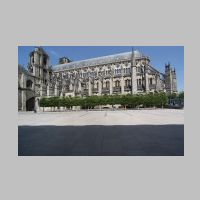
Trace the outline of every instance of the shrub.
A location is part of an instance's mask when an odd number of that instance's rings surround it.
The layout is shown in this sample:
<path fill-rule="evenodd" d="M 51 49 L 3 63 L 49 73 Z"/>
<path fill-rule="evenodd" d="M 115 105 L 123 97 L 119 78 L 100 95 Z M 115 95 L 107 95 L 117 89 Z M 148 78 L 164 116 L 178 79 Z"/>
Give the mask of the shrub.
<path fill-rule="evenodd" d="M 73 106 L 80 106 L 83 108 L 93 108 L 96 106 L 110 104 L 108 105 L 120 104 L 125 107 L 132 107 L 132 108 L 143 105 L 145 107 L 150 107 L 154 106 L 159 107 L 163 107 L 167 104 L 169 96 L 167 98 L 167 95 L 163 92 L 160 93 L 154 93 L 144 94 L 138 95 L 140 94 L 134 95 L 109 95 L 99 96 L 79 97 L 65 97 L 59 98 L 61 97 L 56 97 L 42 98 L 40 101 L 40 106 L 43 107 L 58 107 L 58 109 L 61 105 L 63 107 L 70 108 Z M 183 94 L 179 94 L 179 98 L 184 98 L 184 92 Z"/>

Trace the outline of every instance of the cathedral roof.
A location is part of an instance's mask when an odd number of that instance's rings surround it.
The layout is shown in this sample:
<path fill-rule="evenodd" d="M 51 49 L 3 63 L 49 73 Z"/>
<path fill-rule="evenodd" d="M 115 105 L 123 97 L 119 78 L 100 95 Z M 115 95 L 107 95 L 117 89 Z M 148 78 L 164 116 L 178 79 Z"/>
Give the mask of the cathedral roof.
<path fill-rule="evenodd" d="M 159 73 L 160 75 L 160 72 L 153 67 L 154 66 L 149 65 L 149 69 L 153 72 L 155 73 Z"/>
<path fill-rule="evenodd" d="M 71 69 L 87 67 L 91 66 L 102 65 L 106 64 L 119 62 L 124 61 L 130 61 L 132 57 L 132 52 L 126 52 L 124 53 L 116 54 L 112 55 L 99 57 L 85 60 L 77 61 L 72 62 L 58 65 L 54 66 L 54 70 L 57 71 L 61 71 L 67 69 Z M 146 57 L 141 52 L 137 51 L 133 51 L 133 55 L 135 58 Z"/>

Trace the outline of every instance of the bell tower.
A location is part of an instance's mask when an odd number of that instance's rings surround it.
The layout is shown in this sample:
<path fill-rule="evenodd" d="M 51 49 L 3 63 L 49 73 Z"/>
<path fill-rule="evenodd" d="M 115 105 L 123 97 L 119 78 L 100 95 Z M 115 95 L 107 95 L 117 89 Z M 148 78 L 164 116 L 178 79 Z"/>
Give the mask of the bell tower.
<path fill-rule="evenodd" d="M 49 65 L 49 58 L 48 54 L 44 51 L 44 49 L 40 47 L 36 47 L 29 55 L 29 62 L 28 69 L 30 73 L 34 76 L 35 80 L 35 92 L 36 96 L 47 96 L 48 91 L 47 90 L 48 85 L 51 74 L 51 69 Z"/>
<path fill-rule="evenodd" d="M 43 76 L 43 69 L 48 69 L 49 65 L 49 57 L 45 51 L 40 47 L 36 47 L 34 50 L 34 51 L 31 52 L 29 56 L 29 72 L 33 74 L 35 76 L 39 78 L 42 78 Z"/>
<path fill-rule="evenodd" d="M 165 65 L 165 75 L 164 73 L 165 81 L 165 88 L 167 93 L 169 94 L 173 93 L 177 93 L 177 83 L 176 74 L 175 67 L 173 70 L 172 68 L 170 64 L 170 63 L 166 64 Z"/>

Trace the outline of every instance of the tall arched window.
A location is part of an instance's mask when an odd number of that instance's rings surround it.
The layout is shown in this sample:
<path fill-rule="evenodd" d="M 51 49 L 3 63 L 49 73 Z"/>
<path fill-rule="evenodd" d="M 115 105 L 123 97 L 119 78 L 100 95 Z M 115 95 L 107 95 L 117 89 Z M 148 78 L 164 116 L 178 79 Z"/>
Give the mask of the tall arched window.
<path fill-rule="evenodd" d="M 108 81 L 106 81 L 106 88 L 109 88 L 110 84 L 110 82 Z"/>
<path fill-rule="evenodd" d="M 31 80 L 27 80 L 26 85 L 26 86 L 28 89 L 32 89 L 33 85 L 33 82 Z"/>
<path fill-rule="evenodd" d="M 152 78 L 150 78 L 150 85 L 152 85 L 153 81 L 152 82 Z"/>
<path fill-rule="evenodd" d="M 115 87 L 120 87 L 120 81 L 118 80 L 116 81 L 115 82 Z"/>
<path fill-rule="evenodd" d="M 131 86 L 131 80 L 127 79 L 126 81 L 125 79 L 125 86 L 127 87 Z"/>
<path fill-rule="evenodd" d="M 127 88 L 128 84 L 127 80 L 125 80 L 125 81 L 125 85 Z"/>

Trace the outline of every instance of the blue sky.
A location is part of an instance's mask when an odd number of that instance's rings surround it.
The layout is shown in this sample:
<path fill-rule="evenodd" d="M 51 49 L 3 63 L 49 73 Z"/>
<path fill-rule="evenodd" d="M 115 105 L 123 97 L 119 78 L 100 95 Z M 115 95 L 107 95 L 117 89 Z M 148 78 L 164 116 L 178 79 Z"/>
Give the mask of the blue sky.
<path fill-rule="evenodd" d="M 150 57 L 151 63 L 155 68 L 161 72 L 164 72 L 164 67 L 165 63 L 170 62 L 172 66 L 176 68 L 177 79 L 178 89 L 180 91 L 184 90 L 184 46 L 133 46 L 134 50 L 139 50 L 144 54 Z M 54 66 L 58 63 L 58 58 L 65 56 L 74 61 L 103 56 L 130 51 L 131 51 L 132 47 L 130 46 L 43 46 L 43 47 L 50 57 L 50 64 Z M 28 62 L 29 53 L 34 50 L 34 46 L 18 46 L 18 63 L 26 67 Z"/>

